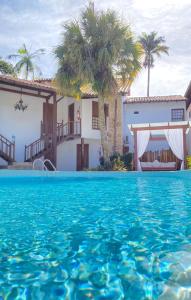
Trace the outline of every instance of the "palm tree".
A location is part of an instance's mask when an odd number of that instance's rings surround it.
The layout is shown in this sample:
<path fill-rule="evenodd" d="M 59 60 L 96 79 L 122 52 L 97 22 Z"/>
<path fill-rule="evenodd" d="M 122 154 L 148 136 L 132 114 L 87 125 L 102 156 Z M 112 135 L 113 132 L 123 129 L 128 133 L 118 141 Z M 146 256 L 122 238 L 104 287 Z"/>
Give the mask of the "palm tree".
<path fill-rule="evenodd" d="M 81 87 L 86 84 L 91 84 L 94 91 L 98 94 L 99 114 L 99 125 L 101 136 L 101 141 L 103 152 L 103 157 L 107 160 L 110 154 L 110 149 L 105 122 L 104 109 L 104 104 L 109 100 L 118 98 L 118 84 L 117 77 L 120 77 L 122 81 L 130 84 L 141 68 L 140 57 L 142 53 L 142 49 L 139 43 L 134 42 L 134 38 L 129 26 L 122 24 L 116 15 L 114 11 L 100 12 L 95 12 L 93 5 L 90 5 L 82 14 L 80 22 L 75 21 L 65 25 L 64 38 L 61 44 L 56 48 L 55 53 L 58 60 L 58 70 L 56 75 L 56 79 L 60 92 L 80 98 L 82 94 Z"/>
<path fill-rule="evenodd" d="M 23 46 L 20 48 L 18 50 L 16 54 L 9 55 L 8 58 L 11 59 L 18 59 L 18 61 L 15 66 L 14 68 L 16 73 L 20 74 L 23 78 L 27 80 L 30 77 L 28 76 L 32 77 L 33 80 L 36 72 L 40 75 L 42 74 L 40 68 L 36 65 L 34 61 L 40 57 L 40 55 L 44 54 L 45 53 L 44 49 L 39 49 L 31 53 L 30 50 L 29 51 L 24 43 Z"/>
<path fill-rule="evenodd" d="M 158 38 L 157 34 L 158 36 L 157 32 L 152 32 L 149 34 L 148 34 L 144 32 L 140 37 L 139 40 L 142 45 L 143 48 L 145 53 L 144 66 L 144 67 L 148 69 L 148 73 L 147 92 L 147 97 L 149 97 L 150 83 L 150 70 L 153 66 L 154 68 L 154 57 L 156 56 L 161 57 L 161 54 L 168 54 L 169 47 L 166 46 L 165 43 L 166 42 L 164 37 L 160 36 Z"/>
<path fill-rule="evenodd" d="M 13 65 L 7 62 L 0 57 L 0 74 L 13 75 L 15 75 L 14 69 Z"/>

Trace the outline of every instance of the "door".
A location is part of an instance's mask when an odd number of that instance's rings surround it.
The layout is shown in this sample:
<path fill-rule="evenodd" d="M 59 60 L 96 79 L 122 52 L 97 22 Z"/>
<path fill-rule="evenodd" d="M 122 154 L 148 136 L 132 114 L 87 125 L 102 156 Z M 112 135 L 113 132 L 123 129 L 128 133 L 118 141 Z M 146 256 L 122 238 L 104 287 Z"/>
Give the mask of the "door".
<path fill-rule="evenodd" d="M 69 121 L 68 127 L 68 131 L 69 135 L 73 135 L 74 133 L 74 103 L 70 105 L 69 104 L 68 111 L 68 123 Z"/>
<path fill-rule="evenodd" d="M 47 103 L 43 103 L 43 122 L 42 131 L 42 135 L 46 134 L 47 135 L 52 135 L 53 131 L 53 104 Z"/>
<path fill-rule="evenodd" d="M 88 169 L 89 167 L 89 144 L 77 144 L 77 171 L 82 171 L 84 169 Z"/>

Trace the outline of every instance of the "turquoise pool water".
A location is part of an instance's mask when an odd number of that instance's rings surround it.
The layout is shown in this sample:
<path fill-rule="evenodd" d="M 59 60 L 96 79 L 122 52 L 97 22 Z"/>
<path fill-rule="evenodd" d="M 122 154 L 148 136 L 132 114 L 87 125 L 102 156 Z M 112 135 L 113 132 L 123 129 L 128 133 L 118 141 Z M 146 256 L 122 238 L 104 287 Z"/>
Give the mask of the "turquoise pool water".
<path fill-rule="evenodd" d="M 191 300 L 191 172 L 143 173 L 59 173 L 20 172 L 0 171 L 0 299 L 6 300 L 39 299 L 49 299 L 84 300 L 88 299 L 139 300 L 151 300 L 155 299 L 164 300 Z"/>

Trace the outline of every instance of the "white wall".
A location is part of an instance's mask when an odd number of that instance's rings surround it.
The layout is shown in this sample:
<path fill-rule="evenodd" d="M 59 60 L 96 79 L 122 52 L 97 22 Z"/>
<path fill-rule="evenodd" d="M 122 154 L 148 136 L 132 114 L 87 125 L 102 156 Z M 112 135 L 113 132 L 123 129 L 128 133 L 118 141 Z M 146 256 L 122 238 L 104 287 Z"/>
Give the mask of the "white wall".
<path fill-rule="evenodd" d="M 130 132 L 128 128 L 128 124 L 135 124 L 163 122 L 170 122 L 171 120 L 171 109 L 177 109 L 181 108 L 185 109 L 185 118 L 186 116 L 186 103 L 183 101 L 172 101 L 168 103 L 167 102 L 153 103 L 139 103 L 123 104 L 123 137 L 125 140 L 125 136 L 128 136 L 130 151 L 133 151 L 133 137 Z M 139 114 L 134 114 L 135 110 L 139 112 Z"/>
<path fill-rule="evenodd" d="M 57 168 L 58 170 L 71 171 L 75 171 L 77 167 L 77 144 L 81 144 L 81 139 L 75 139 L 73 140 L 64 142 L 57 147 Z"/>
<path fill-rule="evenodd" d="M 43 99 L 34 97 L 26 96 L 22 97 L 25 105 L 26 103 L 28 106 L 27 110 L 23 112 L 21 111 L 15 111 L 14 106 L 20 99 L 20 95 L 6 92 L 0 92 L 0 134 L 4 135 L 7 138 L 12 141 L 12 137 L 15 136 L 16 150 L 16 162 L 24 162 L 24 155 L 25 145 L 31 143 L 40 137 L 40 123 L 42 119 L 43 113 Z"/>
<path fill-rule="evenodd" d="M 62 122 L 62 119 L 64 123 L 67 123 L 68 121 L 68 106 L 74 103 L 74 120 L 77 121 L 77 111 L 79 110 L 81 116 L 81 101 L 82 100 L 78 101 L 71 97 L 64 97 L 59 103 L 58 101 L 57 110 L 57 120 L 58 122 Z"/>
<path fill-rule="evenodd" d="M 100 134 L 99 130 L 93 129 L 92 128 L 92 101 L 98 101 L 98 99 L 82 99 L 82 124 L 81 122 L 82 130 L 82 137 L 92 139 L 100 139 Z"/>
<path fill-rule="evenodd" d="M 99 164 L 99 160 L 101 153 L 101 145 L 99 140 L 90 139 L 86 139 L 84 140 L 85 144 L 89 144 L 89 168 L 96 168 Z"/>
<path fill-rule="evenodd" d="M 57 169 L 61 171 L 76 171 L 77 165 L 77 144 L 81 144 L 81 139 L 75 139 L 70 141 L 66 141 L 58 146 L 57 149 Z M 100 151 L 100 142 L 96 140 L 90 139 L 84 139 L 84 143 L 89 145 L 89 168 L 94 168 L 98 166 L 99 165 Z"/>

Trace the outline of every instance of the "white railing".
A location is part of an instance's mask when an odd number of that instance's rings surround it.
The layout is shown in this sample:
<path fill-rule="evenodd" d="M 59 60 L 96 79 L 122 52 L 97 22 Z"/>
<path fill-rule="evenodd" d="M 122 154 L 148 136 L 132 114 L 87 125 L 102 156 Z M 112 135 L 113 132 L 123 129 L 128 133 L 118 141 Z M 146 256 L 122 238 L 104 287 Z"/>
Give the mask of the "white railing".
<path fill-rule="evenodd" d="M 47 168 L 46 163 L 49 163 L 53 171 L 56 171 L 56 168 L 53 164 L 49 159 L 45 159 L 45 160 L 38 158 L 40 159 L 35 159 L 33 162 L 33 170 L 37 169 L 38 171 L 39 169 L 36 168 L 37 163 L 40 163 L 41 165 L 41 170 L 46 171 L 51 171 Z"/>

